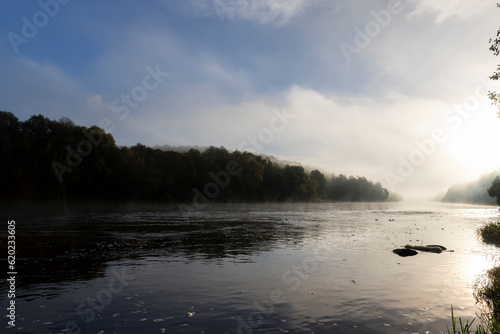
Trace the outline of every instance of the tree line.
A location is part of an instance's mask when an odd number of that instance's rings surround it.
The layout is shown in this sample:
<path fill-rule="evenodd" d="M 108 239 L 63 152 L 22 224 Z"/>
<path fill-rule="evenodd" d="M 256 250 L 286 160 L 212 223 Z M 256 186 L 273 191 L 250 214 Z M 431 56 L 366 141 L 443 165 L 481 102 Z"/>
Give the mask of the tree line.
<path fill-rule="evenodd" d="M 443 202 L 456 203 L 485 204 L 488 205 L 495 205 L 495 200 L 489 195 L 488 190 L 497 176 L 499 175 L 499 170 L 485 175 L 484 175 L 474 181 L 466 183 L 459 183 L 455 184 L 447 190 L 447 192 L 442 199 Z"/>
<path fill-rule="evenodd" d="M 336 175 L 326 176 L 318 170 L 308 172 L 301 166 L 279 164 L 259 155 L 238 151 L 230 152 L 222 147 L 210 147 L 204 150 L 192 149 L 183 153 L 156 149 L 140 144 L 130 147 L 117 146 L 112 135 L 95 126 L 87 127 L 75 125 L 70 119 L 51 120 L 41 115 L 36 115 L 23 122 L 10 112 L 0 112 L 0 199 L 52 200 L 57 199 L 92 200 L 135 200 L 150 201 L 191 202 L 196 195 L 201 194 L 212 201 L 251 202 L 276 201 L 386 201 L 390 193 L 380 184 L 370 181 L 363 177 Z"/>

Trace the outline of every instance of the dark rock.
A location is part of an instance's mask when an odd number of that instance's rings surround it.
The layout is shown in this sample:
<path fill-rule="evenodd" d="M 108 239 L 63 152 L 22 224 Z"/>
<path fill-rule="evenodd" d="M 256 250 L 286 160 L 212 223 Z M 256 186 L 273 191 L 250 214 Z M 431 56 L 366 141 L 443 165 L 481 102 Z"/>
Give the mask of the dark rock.
<path fill-rule="evenodd" d="M 426 247 L 430 247 L 439 248 L 444 251 L 445 250 L 447 250 L 447 248 L 443 246 L 439 245 L 426 245 Z"/>
<path fill-rule="evenodd" d="M 443 248 L 446 249 L 445 247 L 437 245 L 416 246 L 414 246 L 416 245 L 405 245 L 405 247 L 406 249 L 423 251 L 427 252 L 440 253 L 443 251 Z"/>
<path fill-rule="evenodd" d="M 414 250 L 403 248 L 401 249 L 394 249 L 393 252 L 398 255 L 402 257 L 413 256 L 418 254 L 419 253 Z"/>

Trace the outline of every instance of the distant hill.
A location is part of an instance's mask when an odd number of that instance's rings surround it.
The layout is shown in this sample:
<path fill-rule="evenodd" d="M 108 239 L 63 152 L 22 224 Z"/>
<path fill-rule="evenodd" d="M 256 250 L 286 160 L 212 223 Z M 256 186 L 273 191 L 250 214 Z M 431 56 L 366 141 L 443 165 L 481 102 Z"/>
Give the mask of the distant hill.
<path fill-rule="evenodd" d="M 202 153 L 206 151 L 209 147 L 207 146 L 190 145 L 176 146 L 172 146 L 167 144 L 165 145 L 159 146 L 157 145 L 152 148 L 154 149 L 158 149 L 167 152 L 172 151 L 170 152 L 186 153 L 190 150 L 192 149 L 200 151 Z"/>
<path fill-rule="evenodd" d="M 153 149 L 158 149 L 167 152 L 171 152 L 188 153 L 192 149 L 197 150 L 201 153 L 203 153 L 207 150 L 213 146 L 186 145 L 174 146 L 166 144 L 159 146 L 153 146 Z M 274 164 L 284 167 L 287 165 L 298 166 L 302 166 L 306 171 L 310 172 L 318 168 L 310 166 L 305 166 L 301 163 L 296 161 L 290 160 L 285 159 L 274 156 L 261 153 L 256 154 L 264 159 L 271 161 Z M 230 153 L 236 152 L 230 149 L 225 149 Z"/>
<path fill-rule="evenodd" d="M 495 199 L 489 196 L 487 190 L 491 185 L 496 176 L 500 175 L 500 171 L 496 171 L 489 174 L 486 174 L 477 179 L 477 180 L 465 183 L 457 183 L 448 189 L 446 195 L 442 198 L 441 202 L 458 203 L 482 204 L 491 205 L 496 205 Z"/>

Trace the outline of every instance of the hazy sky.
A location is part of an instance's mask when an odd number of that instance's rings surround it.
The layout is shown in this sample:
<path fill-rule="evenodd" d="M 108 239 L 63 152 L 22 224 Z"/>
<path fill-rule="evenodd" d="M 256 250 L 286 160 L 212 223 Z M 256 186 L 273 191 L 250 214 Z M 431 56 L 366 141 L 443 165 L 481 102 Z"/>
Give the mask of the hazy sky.
<path fill-rule="evenodd" d="M 82 125 L 100 124 L 113 134 L 118 145 L 211 145 L 262 152 L 319 167 L 328 172 L 365 176 L 409 198 L 438 195 L 457 181 L 474 179 L 482 173 L 500 168 L 500 121 L 486 96 L 487 89 L 498 89 L 499 85 L 488 79 L 500 60 L 487 49 L 500 24 L 500 10 L 495 7 L 496 1 L 468 0 L 349 1 L 345 0 L 188 0 L 117 1 L 67 0 L 3 1 L 0 16 L 0 67 L 1 71 L 0 110 L 11 111 L 22 121 L 38 113 L 55 120 L 65 116 Z"/>

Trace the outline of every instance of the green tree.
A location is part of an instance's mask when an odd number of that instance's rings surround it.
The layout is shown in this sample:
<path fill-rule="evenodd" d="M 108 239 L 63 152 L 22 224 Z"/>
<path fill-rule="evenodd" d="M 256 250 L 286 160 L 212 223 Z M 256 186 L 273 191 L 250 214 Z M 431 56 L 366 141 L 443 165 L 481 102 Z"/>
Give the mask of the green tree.
<path fill-rule="evenodd" d="M 495 198 L 497 204 L 500 205 L 500 178 L 498 175 L 493 181 L 490 187 L 487 191 L 490 196 Z"/>
<path fill-rule="evenodd" d="M 316 181 L 318 185 L 317 188 L 317 195 L 322 199 L 326 198 L 327 186 L 327 182 L 325 177 L 318 169 L 314 170 L 310 173 L 310 178 L 315 181 Z"/>
<path fill-rule="evenodd" d="M 261 160 L 264 167 L 264 171 L 263 175 L 264 181 L 264 191 L 262 195 L 263 200 L 270 201 L 279 201 L 284 199 L 284 192 L 285 194 L 284 185 L 284 174 L 283 169 L 278 165 L 271 162 L 269 158 Z"/>
<path fill-rule="evenodd" d="M 17 197 L 20 191 L 20 171 L 21 167 L 18 162 L 21 155 L 20 148 L 21 138 L 21 131 L 19 119 L 10 112 L 0 112 L 0 197 L 8 197 L 9 193 Z"/>
<path fill-rule="evenodd" d="M 496 38 L 490 38 L 489 42 L 490 44 L 489 50 L 493 52 L 496 57 L 500 54 L 500 27 L 496 34 Z M 488 94 L 494 105 L 498 106 L 498 110 L 497 112 L 500 118 L 500 95 L 499 93 L 490 91 Z M 500 76 L 500 64 L 499 64 L 494 72 L 490 77 L 491 80 L 499 80 Z M 497 7 L 499 7 L 500 9 L 500 3 L 497 3 Z"/>
<path fill-rule="evenodd" d="M 331 179 L 330 186 L 330 199 L 336 201 L 348 201 L 350 200 L 349 195 L 349 182 L 346 176 L 342 174 L 338 176 L 333 175 Z"/>
<path fill-rule="evenodd" d="M 492 197 L 494 197 L 498 205 L 500 205 L 500 180 L 497 176 L 493 181 L 489 189 L 488 190 L 488 194 Z M 489 50 L 493 52 L 496 57 L 500 54 L 500 27 L 496 34 L 495 38 L 490 38 L 489 42 L 490 44 Z M 488 96 L 492 100 L 492 104 L 497 106 L 498 110 L 497 109 L 497 114 L 500 118 L 500 94 L 493 91 L 489 91 Z M 494 73 L 490 77 L 491 80 L 499 80 L 500 76 L 500 63 Z M 496 6 L 500 8 L 500 2 Z"/>
<path fill-rule="evenodd" d="M 264 182 L 264 166 L 255 155 L 247 152 L 241 153 L 237 151 L 232 154 L 233 160 L 237 162 L 241 171 L 240 173 L 232 177 L 228 188 L 233 192 L 232 197 L 244 200 L 253 201 L 257 201 L 261 199 L 261 192 Z M 225 191 L 227 195 L 231 192 Z"/>

